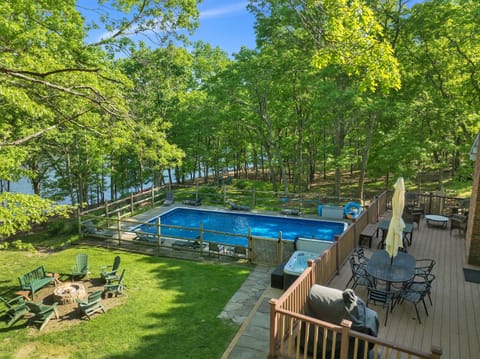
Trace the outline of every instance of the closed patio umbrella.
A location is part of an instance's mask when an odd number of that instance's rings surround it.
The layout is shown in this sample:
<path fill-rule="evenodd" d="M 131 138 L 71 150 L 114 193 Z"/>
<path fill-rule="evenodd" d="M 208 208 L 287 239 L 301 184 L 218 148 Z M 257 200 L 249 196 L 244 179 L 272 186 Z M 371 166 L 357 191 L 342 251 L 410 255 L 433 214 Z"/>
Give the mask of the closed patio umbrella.
<path fill-rule="evenodd" d="M 392 217 L 390 221 L 389 228 L 387 233 L 386 244 L 385 248 L 388 253 L 392 259 L 397 255 L 398 249 L 399 247 L 403 247 L 403 243 L 402 239 L 403 235 L 403 231 L 405 224 L 402 218 L 402 214 L 404 209 L 405 199 L 405 187 L 403 178 L 399 177 L 394 185 L 395 189 L 394 194 L 392 200 Z"/>

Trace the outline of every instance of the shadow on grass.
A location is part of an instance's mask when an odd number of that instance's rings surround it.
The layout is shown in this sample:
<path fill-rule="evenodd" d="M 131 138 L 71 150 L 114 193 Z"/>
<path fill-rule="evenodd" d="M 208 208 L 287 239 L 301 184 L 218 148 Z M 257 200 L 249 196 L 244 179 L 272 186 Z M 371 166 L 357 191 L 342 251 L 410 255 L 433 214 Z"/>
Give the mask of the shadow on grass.
<path fill-rule="evenodd" d="M 16 278 L 41 264 L 49 271 L 66 272 L 74 263 L 76 254 L 82 252 L 88 253 L 92 279 L 99 279 L 101 266 L 111 264 L 115 255 L 120 255 L 122 259 L 120 269 L 126 268 L 125 283 L 127 287 L 125 295 L 120 298 L 122 304 L 108 309 L 106 314 L 96 314 L 91 321 L 79 321 L 78 325 L 70 325 L 58 330 L 59 325 L 46 326 L 42 333 L 25 327 L 23 322 L 17 322 L 14 328 L 5 328 L 4 323 L 0 324 L 0 332 L 3 339 L 9 338 L 17 344 L 9 350 L 14 351 L 40 345 L 43 353 L 55 355 L 57 349 L 70 343 L 75 343 L 69 349 L 74 357 L 127 358 L 141 358 L 145 357 L 166 358 L 220 358 L 239 326 L 217 318 L 230 298 L 241 285 L 251 271 L 249 267 L 216 263 L 202 263 L 155 257 L 90 247 L 75 247 L 62 251 L 43 255 L 17 254 L 10 253 L 5 260 L 12 262 L 8 272 L 0 273 L 0 289 L 2 293 L 18 289 Z M 68 318 L 63 318 L 63 322 L 68 322 Z"/>

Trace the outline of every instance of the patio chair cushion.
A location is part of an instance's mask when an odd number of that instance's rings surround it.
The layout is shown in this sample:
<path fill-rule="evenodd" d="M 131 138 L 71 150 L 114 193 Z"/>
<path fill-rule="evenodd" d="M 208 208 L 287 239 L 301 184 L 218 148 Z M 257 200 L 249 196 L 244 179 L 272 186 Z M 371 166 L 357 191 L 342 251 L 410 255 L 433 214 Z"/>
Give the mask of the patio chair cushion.
<path fill-rule="evenodd" d="M 361 298 L 357 297 L 353 290 L 349 289 L 342 291 L 337 289 L 314 284 L 312 287 L 307 298 L 306 312 L 305 314 L 314 318 L 329 322 L 333 324 L 340 325 L 341 321 L 345 319 L 352 321 L 352 329 L 373 336 L 377 336 L 379 324 L 377 313 L 373 310 L 367 308 L 364 302 Z M 307 351 L 311 353 L 314 345 L 313 328 L 311 328 Z M 330 332 L 327 338 L 327 357 L 331 355 L 332 338 Z M 302 326 L 300 337 L 302 347 L 305 340 L 305 326 Z M 318 347 L 322 349 L 323 335 L 321 329 L 319 335 Z M 341 335 L 337 335 L 337 342 L 336 347 L 339 351 L 340 345 Z M 359 345 L 360 352 L 363 352 L 363 344 L 360 340 Z M 373 344 L 369 346 L 369 350 L 373 349 Z M 354 345 L 352 339 L 350 345 Z M 370 351 L 369 355 L 373 354 Z"/>

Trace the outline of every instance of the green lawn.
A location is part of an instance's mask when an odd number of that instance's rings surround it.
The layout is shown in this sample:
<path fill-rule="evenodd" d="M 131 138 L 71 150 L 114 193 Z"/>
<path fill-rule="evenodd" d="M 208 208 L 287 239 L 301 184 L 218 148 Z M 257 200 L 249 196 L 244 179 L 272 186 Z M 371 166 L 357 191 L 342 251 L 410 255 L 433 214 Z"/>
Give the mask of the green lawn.
<path fill-rule="evenodd" d="M 110 309 L 106 314 L 97 314 L 91 322 L 86 320 L 77 325 L 54 331 L 48 329 L 48 324 L 43 333 L 32 327 L 26 327 L 26 320 L 19 321 L 12 328 L 7 328 L 3 319 L 0 323 L 0 358 L 28 357 L 47 358 L 59 357 L 87 358 L 220 358 L 222 354 L 238 329 L 237 325 L 217 318 L 227 302 L 248 276 L 250 267 L 217 263 L 202 263 L 155 257 L 97 248 L 76 246 L 65 250 L 49 254 L 9 251 L 0 251 L 0 295 L 10 298 L 18 287 L 17 277 L 42 264 L 49 271 L 67 273 L 75 261 L 75 255 L 80 252 L 88 253 L 93 277 L 98 277 L 100 266 L 111 264 L 115 255 L 119 254 L 122 260 L 120 268 L 126 268 L 125 281 L 127 288 L 124 304 Z"/>

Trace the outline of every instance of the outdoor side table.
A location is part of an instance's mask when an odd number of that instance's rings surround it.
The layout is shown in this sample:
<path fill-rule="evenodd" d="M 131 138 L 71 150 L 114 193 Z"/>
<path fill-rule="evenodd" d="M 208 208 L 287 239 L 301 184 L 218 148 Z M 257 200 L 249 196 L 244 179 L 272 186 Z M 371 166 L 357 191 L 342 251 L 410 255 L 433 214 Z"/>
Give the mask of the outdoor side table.
<path fill-rule="evenodd" d="M 436 226 L 440 227 L 444 229 L 447 228 L 448 221 L 448 217 L 440 215 L 436 215 L 428 214 L 430 215 L 425 215 L 426 222 L 428 226 Z"/>
<path fill-rule="evenodd" d="M 392 259 L 386 250 L 378 250 L 373 253 L 365 267 L 368 274 L 375 278 L 386 282 L 388 292 L 391 283 L 401 283 L 409 281 L 414 276 L 416 260 L 412 255 L 399 251 L 396 256 Z"/>

